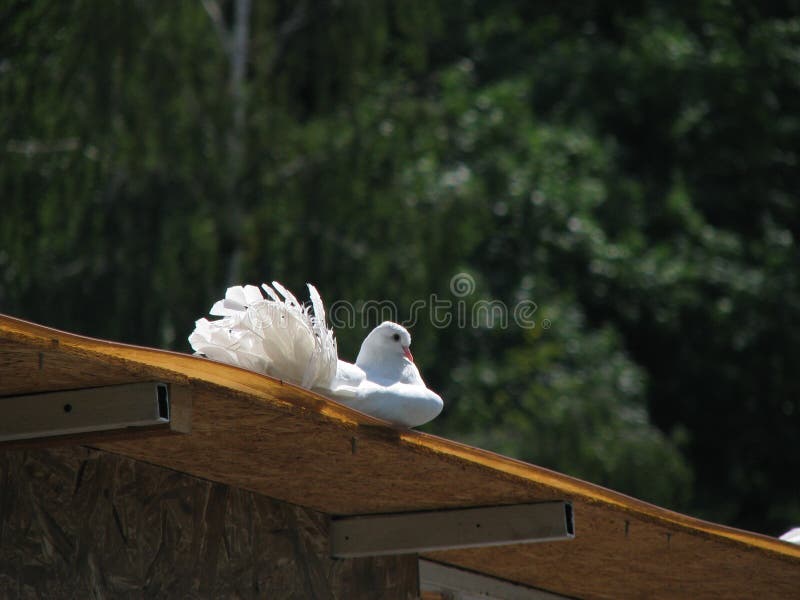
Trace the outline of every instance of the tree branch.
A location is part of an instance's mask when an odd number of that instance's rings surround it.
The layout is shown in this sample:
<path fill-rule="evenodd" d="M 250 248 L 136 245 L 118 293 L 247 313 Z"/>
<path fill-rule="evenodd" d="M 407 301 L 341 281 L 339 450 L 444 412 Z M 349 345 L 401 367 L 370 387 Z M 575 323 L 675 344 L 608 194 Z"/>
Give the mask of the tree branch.
<path fill-rule="evenodd" d="M 217 0 L 201 0 L 203 7 L 210 18 L 224 51 L 229 55 L 231 50 L 231 44 L 230 35 L 228 31 Z"/>

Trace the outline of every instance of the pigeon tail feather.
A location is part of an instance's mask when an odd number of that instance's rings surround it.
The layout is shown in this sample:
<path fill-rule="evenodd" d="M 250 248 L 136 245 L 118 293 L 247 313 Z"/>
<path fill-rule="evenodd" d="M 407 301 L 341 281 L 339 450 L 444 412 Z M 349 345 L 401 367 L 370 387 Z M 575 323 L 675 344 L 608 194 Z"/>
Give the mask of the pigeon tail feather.
<path fill-rule="evenodd" d="M 271 286 L 261 285 L 268 298 L 265 298 L 257 286 L 235 286 L 228 289 L 224 300 L 214 303 L 210 314 L 224 317 L 214 321 L 199 319 L 188 340 L 195 351 L 213 359 L 278 377 L 306 387 L 329 387 L 335 376 L 338 357 L 333 332 L 326 327 L 323 306 L 318 293 L 312 299 L 314 315 L 298 301 L 296 297 L 278 282 L 273 282 Z"/>

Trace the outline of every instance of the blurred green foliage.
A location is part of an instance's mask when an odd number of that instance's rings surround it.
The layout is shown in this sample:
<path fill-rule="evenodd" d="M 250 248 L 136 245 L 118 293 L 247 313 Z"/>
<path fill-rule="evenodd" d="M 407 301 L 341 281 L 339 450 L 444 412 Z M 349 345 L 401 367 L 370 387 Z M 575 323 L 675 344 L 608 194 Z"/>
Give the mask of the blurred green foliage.
<path fill-rule="evenodd" d="M 800 454 L 793 451 L 800 433 L 800 281 L 799 277 L 800 3 L 695 2 L 555 3 L 456 1 L 272 1 L 255 3 L 249 19 L 247 70 L 241 97 L 232 89 L 230 48 L 217 28 L 231 28 L 237 2 L 222 2 L 217 26 L 201 1 L 177 3 L 8 1 L 0 11 L 0 311 L 61 328 L 117 340 L 187 350 L 186 335 L 228 284 L 276 279 L 296 290 L 311 280 L 328 301 L 391 300 L 404 319 L 413 302 L 434 295 L 473 307 L 477 301 L 536 302 L 535 328 L 485 323 L 439 328 L 422 317 L 413 328 L 415 355 L 428 382 L 446 398 L 446 411 L 428 430 L 515 456 L 699 516 L 775 534 L 800 521 Z M 367 324 L 337 330 L 342 357 L 353 359 Z M 474 293 L 455 298 L 449 284 L 461 272 L 475 279 Z M 236 109 L 244 111 L 244 127 L 236 125 Z"/>

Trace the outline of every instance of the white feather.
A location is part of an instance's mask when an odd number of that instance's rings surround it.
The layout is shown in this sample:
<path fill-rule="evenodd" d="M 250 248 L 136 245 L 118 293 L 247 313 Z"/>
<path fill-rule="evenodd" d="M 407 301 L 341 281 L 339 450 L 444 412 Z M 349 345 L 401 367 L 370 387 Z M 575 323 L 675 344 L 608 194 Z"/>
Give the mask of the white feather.
<path fill-rule="evenodd" d="M 272 284 L 275 289 L 284 297 L 286 302 L 295 306 L 299 307 L 300 304 L 296 297 L 277 281 L 273 281 Z"/>
<path fill-rule="evenodd" d="M 262 287 L 267 294 L 269 298 L 270 299 L 276 302 L 281 302 L 281 301 L 278 297 L 273 289 L 265 283 L 263 283 L 261 287 Z"/>
<path fill-rule="evenodd" d="M 337 355 L 333 332 L 325 327 L 324 308 L 317 293 L 314 300 L 315 312 L 313 317 L 286 288 L 277 282 L 272 284 L 284 298 L 282 300 L 266 283 L 262 286 L 267 295 L 266 300 L 257 286 L 235 286 L 227 289 L 225 299 L 214 304 L 210 313 L 224 318 L 214 321 L 199 319 L 189 341 L 195 351 L 213 359 L 278 377 L 309 388 L 330 386 L 336 372 Z"/>
<path fill-rule="evenodd" d="M 791 543 L 796 544 L 800 544 L 800 527 L 796 527 L 788 531 L 781 535 L 779 539 Z"/>

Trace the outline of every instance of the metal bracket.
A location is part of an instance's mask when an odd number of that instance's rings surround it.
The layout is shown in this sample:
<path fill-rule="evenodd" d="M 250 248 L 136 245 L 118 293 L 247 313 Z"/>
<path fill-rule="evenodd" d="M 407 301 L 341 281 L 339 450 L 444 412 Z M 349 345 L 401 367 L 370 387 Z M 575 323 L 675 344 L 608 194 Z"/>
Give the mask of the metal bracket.
<path fill-rule="evenodd" d="M 140 383 L 23 395 L 0 397 L 0 442 L 68 435 L 89 432 L 106 431 L 157 425 L 168 425 L 170 421 L 170 390 L 168 384 L 157 382 Z"/>
<path fill-rule="evenodd" d="M 421 592 L 441 595 L 438 597 L 456 600 L 489 600 L 493 599 L 514 600 L 568 600 L 565 596 L 539 589 L 528 587 L 480 574 L 427 560 L 421 559 L 418 562 Z"/>
<path fill-rule="evenodd" d="M 572 506 L 569 502 L 556 501 L 528 504 L 409 513 L 347 517 L 332 519 L 330 531 L 331 551 L 333 557 L 340 558 L 416 553 L 430 551 L 573 539 L 574 533 Z"/>

